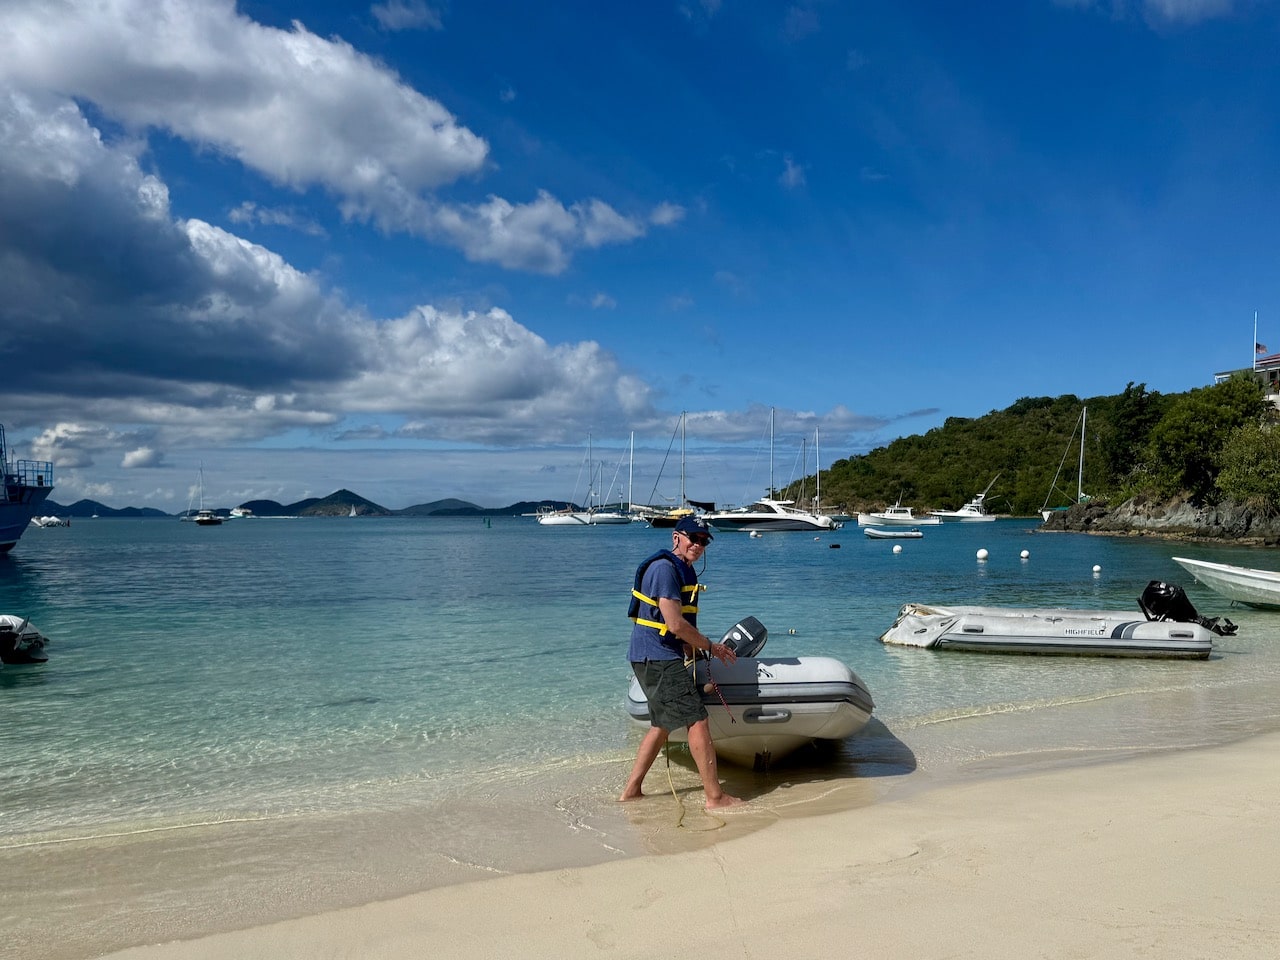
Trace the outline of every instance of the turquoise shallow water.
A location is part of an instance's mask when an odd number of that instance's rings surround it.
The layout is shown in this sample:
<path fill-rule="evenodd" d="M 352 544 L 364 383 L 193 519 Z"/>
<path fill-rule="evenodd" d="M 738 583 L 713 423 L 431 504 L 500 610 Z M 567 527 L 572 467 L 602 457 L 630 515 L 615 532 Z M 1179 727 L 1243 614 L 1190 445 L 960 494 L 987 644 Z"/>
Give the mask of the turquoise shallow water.
<path fill-rule="evenodd" d="M 373 803 L 411 781 L 418 796 L 522 774 L 532 762 L 627 749 L 632 741 L 619 704 L 626 677 L 626 593 L 636 560 L 670 536 L 640 525 L 586 529 L 543 528 L 529 520 L 251 520 L 210 528 L 169 521 L 95 520 L 30 532 L 0 565 L 0 611 L 28 615 L 53 641 L 47 666 L 0 671 L 1 836 L 142 819 L 200 817 L 219 811 L 295 812 Z M 742 615 L 755 614 L 771 629 L 768 653 L 835 655 L 857 669 L 877 700 L 877 717 L 890 729 L 906 731 L 940 718 L 1058 703 L 1101 695 L 1257 680 L 1280 669 L 1280 618 L 1234 610 L 1193 584 L 1169 558 L 1176 550 L 1158 541 L 1036 534 L 1031 520 L 936 527 L 895 555 L 891 543 L 867 540 L 854 525 L 820 539 L 796 532 L 755 539 L 728 533 L 716 538 L 705 567 L 704 627 L 718 633 Z M 883 647 L 876 639 L 905 600 L 1129 608 L 1152 577 L 1183 583 L 1204 614 L 1229 613 L 1248 624 L 1207 663 L 967 656 Z M 1258 551 L 1234 551 L 1236 561 L 1264 565 Z"/>
<path fill-rule="evenodd" d="M 0 564 L 0 611 L 27 616 L 53 640 L 47 665 L 0 669 L 0 853 L 59 852 L 40 869 L 73 871 L 89 843 L 98 856 L 107 837 L 116 857 L 125 838 L 236 823 L 287 823 L 295 835 L 269 848 L 282 865 L 302 851 L 325 863 L 320 836 L 333 831 L 333 887 L 346 890 L 356 822 L 364 844 L 387 843 L 367 890 L 378 895 L 486 871 L 547 865 L 533 834 L 605 832 L 583 859 L 638 849 L 599 821 L 623 780 L 636 740 L 622 707 L 627 677 L 625 607 L 634 566 L 670 535 L 647 527 L 545 528 L 529 520 L 340 519 L 242 520 L 211 528 L 160 520 L 83 520 L 68 528 L 32 529 Z M 858 672 L 876 699 L 876 723 L 825 761 L 798 760 L 811 779 L 937 777 L 986 765 L 1209 743 L 1279 726 L 1280 615 L 1232 608 L 1197 585 L 1170 559 L 1175 553 L 1268 567 L 1270 552 L 1036 532 L 1034 520 L 936 526 L 895 555 L 890 541 L 870 541 L 852 524 L 833 534 L 719 535 L 704 565 L 703 627 L 716 635 L 748 613 L 770 628 L 769 654 L 838 656 Z M 1136 598 L 1151 578 L 1181 583 L 1204 615 L 1228 615 L 1242 626 L 1205 662 L 1003 657 L 884 647 L 877 639 L 905 601 L 1136 609 Z M 270 866 L 244 866 L 244 844 L 263 844 L 262 836 L 238 836 L 231 868 L 269 884 Z M 421 867 L 421 849 L 457 845 L 445 859 L 458 877 Z M 736 789 L 766 793 L 779 781 L 730 770 Z M 43 889 L 46 917 L 59 917 L 58 892 Z"/>

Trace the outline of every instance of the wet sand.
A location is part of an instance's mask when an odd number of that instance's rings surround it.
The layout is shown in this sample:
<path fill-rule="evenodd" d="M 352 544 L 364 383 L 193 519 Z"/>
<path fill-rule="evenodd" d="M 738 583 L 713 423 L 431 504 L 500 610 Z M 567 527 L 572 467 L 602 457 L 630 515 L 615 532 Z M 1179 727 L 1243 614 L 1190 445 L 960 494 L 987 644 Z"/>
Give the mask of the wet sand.
<path fill-rule="evenodd" d="M 787 816 L 787 791 L 781 787 L 740 813 L 706 816 L 680 770 L 674 778 L 683 806 L 683 826 L 672 825 L 678 805 L 656 776 L 646 786 L 653 796 L 621 807 L 636 833 L 684 850 L 621 856 L 612 862 L 495 877 L 233 931 L 111 952 L 112 960 L 284 960 L 325 957 L 395 960 L 424 957 L 621 958 L 700 954 L 765 958 L 873 954 L 882 960 L 950 957 L 1019 960 L 1042 957 L 1270 958 L 1280 954 L 1280 920 L 1274 908 L 1280 883 L 1280 734 L 1268 734 L 1210 748 L 1174 750 L 917 788 L 922 774 L 860 783 L 861 797 L 838 797 L 824 813 L 821 784 L 804 784 L 804 816 Z"/>

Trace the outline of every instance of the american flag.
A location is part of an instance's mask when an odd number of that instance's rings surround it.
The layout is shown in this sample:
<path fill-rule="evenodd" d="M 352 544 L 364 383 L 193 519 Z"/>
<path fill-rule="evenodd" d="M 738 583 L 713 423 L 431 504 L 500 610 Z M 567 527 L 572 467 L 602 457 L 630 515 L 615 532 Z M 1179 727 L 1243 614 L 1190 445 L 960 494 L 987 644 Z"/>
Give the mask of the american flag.
<path fill-rule="evenodd" d="M 1255 354 L 1263 354 L 1267 353 L 1268 348 L 1264 345 L 1260 343 L 1255 342 Z"/>

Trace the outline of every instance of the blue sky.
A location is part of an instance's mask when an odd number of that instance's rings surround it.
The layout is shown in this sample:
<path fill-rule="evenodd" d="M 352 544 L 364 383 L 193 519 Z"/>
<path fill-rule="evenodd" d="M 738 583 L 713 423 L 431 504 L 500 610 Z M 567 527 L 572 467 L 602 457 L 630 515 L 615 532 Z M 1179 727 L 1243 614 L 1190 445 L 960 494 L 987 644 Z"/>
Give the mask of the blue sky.
<path fill-rule="evenodd" d="M 743 503 L 769 484 L 768 411 L 777 410 L 772 476 L 780 484 L 813 469 L 815 431 L 823 463 L 1033 396 L 1114 394 L 1132 380 L 1166 393 L 1187 390 L 1250 361 L 1256 310 L 1259 341 L 1280 349 L 1275 230 L 1280 220 L 1280 73 L 1274 66 L 1280 11 L 1268 0 L 1011 0 L 999 3 L 680 0 L 627 4 L 385 0 L 376 4 L 207 0 L 5 0 L 0 9 L 0 411 L 14 455 L 56 461 L 57 498 L 182 510 L 203 461 L 207 502 L 223 506 L 261 497 L 287 502 L 347 487 L 390 508 L 458 496 L 490 507 L 539 497 L 584 499 L 587 438 L 616 496 L 633 432 L 635 500 L 673 496 L 678 448 L 663 469 L 680 411 L 688 411 L 688 491 L 693 497 Z"/>

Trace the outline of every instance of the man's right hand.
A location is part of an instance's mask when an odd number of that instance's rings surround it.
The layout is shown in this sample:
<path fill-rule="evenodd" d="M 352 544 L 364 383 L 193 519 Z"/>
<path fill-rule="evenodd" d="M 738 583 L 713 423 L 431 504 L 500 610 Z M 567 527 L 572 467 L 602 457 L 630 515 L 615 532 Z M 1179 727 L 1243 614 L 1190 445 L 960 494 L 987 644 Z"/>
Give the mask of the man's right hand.
<path fill-rule="evenodd" d="M 709 653 L 724 664 L 729 665 L 735 663 L 738 658 L 735 652 L 725 644 L 712 642 L 709 648 Z"/>

